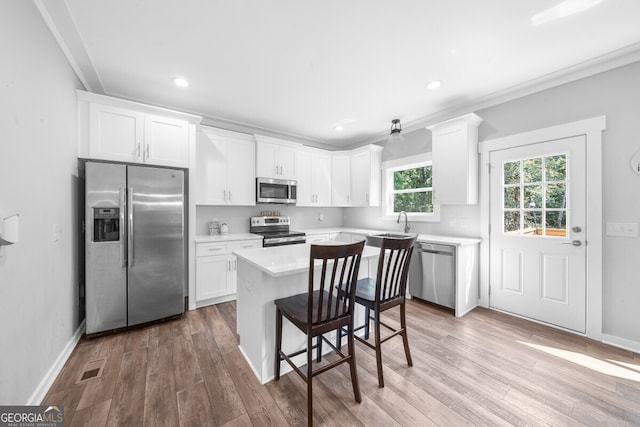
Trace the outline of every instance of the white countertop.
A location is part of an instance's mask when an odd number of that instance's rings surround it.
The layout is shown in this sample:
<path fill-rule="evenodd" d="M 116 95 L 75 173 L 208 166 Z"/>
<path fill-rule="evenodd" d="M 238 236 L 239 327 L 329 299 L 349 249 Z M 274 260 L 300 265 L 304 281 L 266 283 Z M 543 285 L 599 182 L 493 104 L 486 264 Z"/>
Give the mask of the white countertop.
<path fill-rule="evenodd" d="M 475 244 L 481 242 L 481 239 L 473 237 L 466 237 L 450 236 L 426 234 L 418 234 L 417 241 L 441 244 L 446 244 L 456 246 L 463 246 Z M 369 235 L 387 233 L 391 231 L 387 230 L 362 229 L 346 227 L 336 227 L 332 228 L 305 229 L 300 230 L 311 236 L 313 235 L 337 233 L 343 232 L 346 233 L 357 234 L 365 236 Z"/>
<path fill-rule="evenodd" d="M 200 235 L 196 236 L 195 243 L 217 243 L 230 241 L 249 240 L 262 240 L 263 236 L 255 234 L 249 233 L 228 233 L 230 234 L 218 235 Z"/>
<path fill-rule="evenodd" d="M 295 245 L 290 245 L 262 248 L 242 249 L 232 252 L 239 258 L 268 274 L 275 277 L 284 276 L 298 273 L 308 271 L 309 267 L 310 244 L 297 244 Z M 365 246 L 363 252 L 362 259 L 368 259 L 379 255 L 379 248 Z M 331 245 L 342 244 L 347 244 L 343 242 L 329 241 L 322 243 Z"/>

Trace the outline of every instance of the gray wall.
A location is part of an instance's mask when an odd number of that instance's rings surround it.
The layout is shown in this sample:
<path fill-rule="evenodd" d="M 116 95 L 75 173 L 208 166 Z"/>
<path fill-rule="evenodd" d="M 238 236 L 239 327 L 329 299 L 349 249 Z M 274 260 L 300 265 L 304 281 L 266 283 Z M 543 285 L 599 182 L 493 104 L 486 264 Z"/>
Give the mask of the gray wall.
<path fill-rule="evenodd" d="M 20 243 L 0 248 L 0 404 L 26 404 L 40 383 L 70 340 L 80 323 L 77 264 L 78 254 L 77 214 L 76 103 L 75 89 L 79 87 L 76 77 L 32 1 L 10 0 L 0 2 L 0 51 L 4 57 L 0 69 L 0 218 L 18 213 L 20 217 Z M 61 232 L 60 240 L 53 242 L 53 224 L 59 225 Z"/>
<path fill-rule="evenodd" d="M 640 177 L 631 171 L 630 160 L 633 154 L 640 149 L 640 67 L 640 62 L 619 68 L 475 112 L 485 120 L 479 127 L 479 137 L 481 141 L 602 115 L 607 115 L 607 129 L 603 134 L 603 217 L 605 222 L 627 222 L 640 223 Z M 640 300 L 640 287 L 637 282 L 640 275 L 640 238 L 604 237 L 603 284 L 603 333 L 629 341 L 629 346 L 640 348 L 640 311 L 638 307 Z M 450 206 L 442 207 L 440 224 L 416 223 L 412 230 L 421 233 L 437 233 L 476 236 L 480 235 L 479 218 L 480 211 L 478 205 L 462 207 Z M 345 209 L 345 225 L 357 227 L 378 227 L 386 225 L 399 229 L 397 224 L 381 221 L 379 208 Z M 385 146 L 384 160 L 415 154 L 430 144 L 428 131 L 420 130 L 404 136 L 410 143 L 403 149 Z M 466 227 L 459 226 L 462 218 Z M 414 141 L 417 136 L 422 142 Z"/>

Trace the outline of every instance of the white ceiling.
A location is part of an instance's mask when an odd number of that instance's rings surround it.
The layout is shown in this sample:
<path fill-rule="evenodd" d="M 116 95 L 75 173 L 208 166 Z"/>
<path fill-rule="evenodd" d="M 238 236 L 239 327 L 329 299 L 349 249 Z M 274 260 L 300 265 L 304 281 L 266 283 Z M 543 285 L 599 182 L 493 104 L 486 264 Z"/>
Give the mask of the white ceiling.
<path fill-rule="evenodd" d="M 226 0 L 34 0 L 78 75 L 90 91 L 162 106 L 205 116 L 204 123 L 230 128 L 343 146 L 380 140 L 388 133 L 391 119 L 400 117 L 405 131 L 609 68 L 640 59 L 640 0 L 609 0 L 579 14 L 534 27 L 530 17 L 557 4 L 560 0 L 408 0 L 404 1 L 380 0 Z M 191 84 L 184 90 L 173 85 L 172 78 L 183 75 Z M 425 85 L 431 80 L 443 80 L 442 88 L 430 91 Z M 340 123 L 345 127 L 339 134 L 333 128 Z"/>

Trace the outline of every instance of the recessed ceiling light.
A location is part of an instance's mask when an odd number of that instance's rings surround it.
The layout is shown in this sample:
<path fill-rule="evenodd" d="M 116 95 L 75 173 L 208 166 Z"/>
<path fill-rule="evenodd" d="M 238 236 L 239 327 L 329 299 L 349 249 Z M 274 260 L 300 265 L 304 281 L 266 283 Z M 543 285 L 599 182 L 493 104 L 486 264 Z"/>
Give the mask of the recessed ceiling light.
<path fill-rule="evenodd" d="M 184 88 L 189 86 L 189 82 L 185 79 L 181 77 L 175 77 L 173 80 L 173 81 L 176 86 Z"/>
<path fill-rule="evenodd" d="M 343 131 L 344 127 L 342 125 L 338 125 L 334 127 L 334 129 L 336 132 L 340 132 Z"/>
<path fill-rule="evenodd" d="M 438 80 L 433 80 L 435 81 L 432 81 L 427 84 L 427 88 L 433 90 L 438 88 L 442 85 L 442 81 Z"/>

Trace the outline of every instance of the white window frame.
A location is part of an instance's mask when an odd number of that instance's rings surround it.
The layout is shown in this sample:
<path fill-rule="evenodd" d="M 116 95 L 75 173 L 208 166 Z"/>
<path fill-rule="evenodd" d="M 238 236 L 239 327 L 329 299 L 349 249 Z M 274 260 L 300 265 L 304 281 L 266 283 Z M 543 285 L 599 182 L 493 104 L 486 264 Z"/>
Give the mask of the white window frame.
<path fill-rule="evenodd" d="M 432 166 L 432 158 L 431 153 L 426 153 L 387 161 L 382 163 L 382 215 L 383 219 L 396 220 L 399 214 L 393 212 L 393 172 L 399 170 L 415 168 L 425 166 Z M 409 220 L 419 222 L 440 222 L 440 205 L 433 204 L 433 213 L 407 213 Z"/>

